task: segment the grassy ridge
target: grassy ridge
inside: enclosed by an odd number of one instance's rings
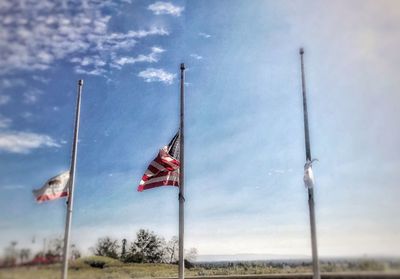
[[[172,277],[177,276],[177,265],[161,264],[125,264],[117,260],[105,257],[97,257],[91,257],[79,259],[73,262],[71,262],[69,270],[69,279],[87,279],[91,278],[98,279],[111,279],[139,278],[162,277]],[[14,268],[0,269],[0,279],[30,279],[34,278],[47,279],[59,279],[61,272],[61,264],[54,264],[52,265]]]

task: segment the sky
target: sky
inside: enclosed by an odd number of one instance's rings
[[[99,0],[76,1],[72,0],[1,0],[0,8],[0,251],[15,240],[21,248],[41,249],[44,240],[62,236],[65,222],[65,199],[39,204],[34,201],[32,190],[41,187],[47,179],[68,169],[70,163],[77,81],[84,79],[71,240],[86,254],[103,235],[132,241],[140,228],[149,229],[168,239],[178,234],[178,188],[162,187],[138,193],[136,189],[142,175],[161,147],[169,142],[179,126],[179,63],[186,64],[185,171],[186,175],[185,236],[186,247],[195,247],[200,255],[229,255],[246,253],[310,257],[311,253],[307,193],[303,181],[305,159],[299,48],[304,47],[305,68],[312,156],[320,161],[314,163],[316,216],[319,252],[322,257],[377,256],[400,256],[399,185],[400,177],[399,132],[400,102],[400,52],[400,3],[396,1],[305,1],[183,0],[179,1]]]

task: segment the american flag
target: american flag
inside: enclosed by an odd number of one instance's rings
[[[180,135],[179,130],[177,133],[168,145],[163,147],[159,152],[156,158],[151,162],[143,176],[137,189],[139,192],[156,187],[165,186],[175,186],[179,187],[179,171],[180,163],[179,159],[180,151]]]

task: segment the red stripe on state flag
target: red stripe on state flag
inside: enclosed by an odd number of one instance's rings
[[[48,201],[64,197],[68,196],[68,192],[63,192],[59,194],[51,195],[52,194],[38,196],[36,199],[37,202],[41,202]]]
[[[56,176],[51,178],[47,181],[45,183],[40,189],[33,190],[33,193],[37,202],[41,202],[53,200],[64,197],[68,196],[69,188],[69,180],[70,172],[66,171]]]

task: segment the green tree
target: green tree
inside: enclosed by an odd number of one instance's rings
[[[6,266],[12,266],[16,265],[18,253],[16,247],[18,243],[16,241],[12,241],[9,246],[5,248],[4,255],[3,264]]]
[[[56,256],[60,258],[61,259],[63,252],[64,241],[62,237],[58,237],[51,240],[50,241],[48,249],[45,256],[49,258],[52,257]]]
[[[100,256],[110,257],[111,258],[118,259],[118,253],[119,245],[117,244],[117,240],[114,240],[109,237],[99,238],[96,245],[93,249],[95,255]]]
[[[196,260],[198,253],[197,249],[195,248],[190,248],[185,254],[185,259],[190,262],[194,262]]]
[[[164,248],[165,242],[162,238],[158,237],[155,233],[148,230],[140,229],[136,236],[136,240],[132,244],[130,248],[127,256],[126,261],[133,262],[156,263],[162,262],[164,253]]]
[[[19,253],[20,263],[24,263],[24,262],[28,261],[31,255],[31,250],[27,248],[22,248],[24,249],[20,249]]]
[[[75,244],[71,244],[71,251],[70,255],[72,260],[75,260],[81,257],[81,253]]]
[[[179,247],[179,239],[177,236],[173,236],[169,242],[165,245],[164,252],[164,262],[169,263],[174,263],[178,261]]]

